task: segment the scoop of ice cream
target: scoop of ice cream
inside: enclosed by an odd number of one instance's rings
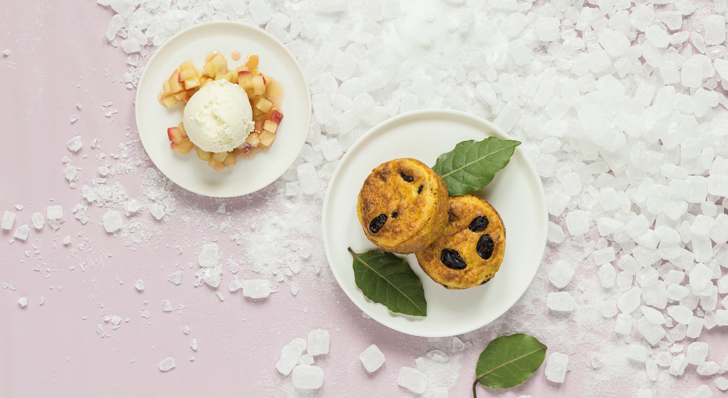
[[[210,152],[228,152],[244,143],[247,137],[254,127],[254,123],[252,119],[252,110],[246,92],[239,85],[231,83],[224,79],[208,83],[191,97],[184,110],[184,128],[192,143],[203,150]]]

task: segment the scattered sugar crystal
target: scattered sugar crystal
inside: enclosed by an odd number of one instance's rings
[[[600,303],[599,306],[601,314],[606,318],[610,318],[615,316],[618,312],[616,304],[617,303],[613,300],[607,300]]]
[[[296,338],[290,343],[282,348],[280,357],[276,364],[276,369],[282,374],[286,376],[290,373],[297,364],[301,356],[306,349],[306,341],[301,338]]]
[[[229,285],[229,291],[231,292],[235,292],[241,289],[242,288],[242,284],[238,279],[234,279]]]
[[[258,299],[267,298],[270,294],[270,282],[265,279],[260,279],[256,280],[246,280],[242,283],[243,287],[243,295],[250,298],[254,299]]]
[[[559,259],[554,266],[548,276],[549,279],[554,286],[558,288],[563,288],[569,284],[573,277],[575,273],[575,269],[565,261]]]
[[[18,299],[18,302],[21,307],[24,308],[27,306],[28,302],[28,301],[27,297],[22,297]]]
[[[604,360],[602,355],[598,353],[594,352],[593,352],[589,354],[590,359],[590,363],[593,369],[597,370],[598,369],[602,368],[604,364]]]
[[[639,307],[641,300],[641,289],[637,287],[633,287],[626,292],[619,298],[618,302],[618,306],[621,312],[625,314],[629,314],[633,311]]]
[[[457,337],[453,337],[452,344],[452,352],[457,353],[457,352],[461,352],[465,349],[465,345],[462,341],[462,340]]]
[[[62,206],[58,205],[47,206],[47,211],[46,218],[49,220],[59,220],[63,218],[63,215]]]
[[[720,367],[716,362],[712,361],[707,361],[697,366],[696,372],[702,376],[711,376],[717,374],[720,369]]]
[[[703,342],[694,342],[688,345],[687,356],[688,363],[696,365],[702,364],[706,359],[708,354],[709,348],[708,344]]]
[[[217,265],[219,261],[219,246],[215,243],[211,243],[207,244],[204,244],[198,257],[198,262],[201,267],[213,267]]]
[[[296,181],[291,183],[286,183],[285,186],[285,195],[288,196],[295,196],[298,194],[299,190],[299,185]]]
[[[365,369],[370,373],[374,372],[382,366],[385,361],[385,356],[379,349],[376,345],[372,344],[372,345],[362,352],[359,357]]]
[[[631,334],[633,323],[633,319],[630,315],[626,314],[619,314],[616,319],[615,326],[615,332],[619,334],[627,335]]]
[[[554,382],[558,383],[562,383],[565,379],[568,368],[569,357],[566,354],[555,352],[549,356],[545,370],[545,374],[548,380]]]
[[[398,385],[407,389],[417,394],[421,394],[425,392],[428,383],[426,375],[419,370],[413,368],[407,367],[401,367],[398,378]]]
[[[568,292],[562,291],[564,292],[553,292],[548,294],[546,304],[549,309],[554,311],[565,312],[572,312],[575,308],[576,303],[572,295]]]
[[[685,354],[680,354],[673,357],[672,361],[669,368],[669,373],[674,376],[681,376],[684,372],[688,364],[688,361]]]
[[[664,324],[666,321],[665,317],[663,316],[661,312],[651,307],[645,306],[641,306],[641,310],[644,316],[651,322],[657,324]]]
[[[296,170],[301,191],[305,194],[312,194],[316,193],[320,191],[320,180],[316,172],[314,165],[310,163],[305,163],[298,165]]]
[[[105,336],[105,332],[102,325],[100,324],[96,324],[96,332],[99,336],[103,338]]]
[[[637,328],[641,335],[652,345],[656,345],[666,334],[664,328],[660,325],[649,321],[647,317],[643,317],[638,320],[637,324]]]
[[[83,145],[80,136],[75,136],[67,142],[67,146],[69,150],[73,152],[77,152],[81,149]]]
[[[601,284],[603,288],[607,289],[611,289],[615,284],[616,272],[614,268],[611,264],[607,263],[602,265],[599,269],[598,273]]]
[[[688,398],[713,398],[713,393],[711,389],[706,385],[702,385],[692,391]]]
[[[322,369],[316,366],[298,365],[292,370],[292,382],[295,388],[306,390],[317,389],[322,386],[324,378],[324,373]]]
[[[673,318],[676,322],[684,324],[690,324],[693,318],[693,311],[686,307],[681,305],[672,306],[667,308],[667,312],[669,316]]]
[[[107,233],[111,233],[115,232],[123,227],[124,222],[122,217],[119,212],[114,210],[110,210],[103,215],[103,226]]]
[[[158,366],[160,370],[161,371],[166,372],[176,367],[175,362],[175,361],[173,357],[169,357],[164,359],[160,362]]]
[[[718,377],[714,382],[716,388],[722,391],[724,391],[728,390],[728,379],[727,379],[723,377]]]
[[[566,217],[566,222],[567,228],[569,232],[572,236],[586,233],[589,229],[589,218],[588,213],[582,210],[575,210],[568,213]]]
[[[135,199],[131,199],[131,200],[127,202],[125,206],[125,210],[130,214],[132,214],[137,212],[142,209],[140,208],[142,207],[140,203]]]
[[[728,310],[717,310],[715,313],[715,317],[714,321],[717,326],[728,326]],[[707,326],[707,320],[706,321],[706,328]],[[707,314],[706,317],[707,318]]]
[[[686,332],[686,336],[690,338],[698,338],[700,335],[704,326],[705,321],[701,318],[693,317],[688,326]]]
[[[196,339],[192,339],[190,346],[193,351],[197,351],[198,347],[198,344]]]
[[[615,250],[611,247],[606,248],[594,251],[593,256],[596,265],[598,266],[609,263],[616,259]]]
[[[24,241],[26,241],[30,230],[27,224],[24,224],[16,229],[13,236],[17,239]]]
[[[183,328],[183,333],[187,335],[189,334],[190,330],[189,326],[187,325],[186,324]]]
[[[628,346],[626,350],[626,356],[631,359],[637,362],[641,362],[643,363],[647,360],[648,352],[647,348],[639,344],[633,343]]]
[[[704,289],[710,284],[713,273],[712,269],[702,263],[698,263],[689,273],[689,280],[690,286],[693,291],[699,291]]]
[[[705,36],[705,44],[710,45],[721,45],[725,41],[726,35],[726,21],[724,15],[707,15],[703,21]]]
[[[173,310],[172,304],[171,304],[170,300],[166,299],[163,299],[162,302],[162,311],[165,312],[172,312]]]
[[[176,285],[180,285],[182,278],[182,271],[177,271],[168,275],[168,276],[167,280],[172,283]]]
[[[339,158],[342,153],[340,144],[338,139],[334,138],[324,142],[321,146],[321,150],[324,156],[327,161],[332,161]]]
[[[31,220],[33,225],[35,229],[39,230],[43,228],[45,221],[41,213],[37,212],[36,212],[32,214]]]
[[[66,235],[63,240],[63,244],[67,246],[68,245],[71,243],[71,239],[70,235]]]
[[[557,224],[553,222],[549,221],[548,224],[548,228],[547,237],[550,242],[557,243],[561,243],[565,240],[565,235],[562,227]]]
[[[144,290],[145,285],[143,280],[139,279],[138,279],[135,284],[134,286],[136,290],[140,292]]]
[[[1,224],[2,229],[6,230],[10,230],[15,220],[15,213],[9,211],[5,211],[3,215],[3,216]]]
[[[148,207],[149,211],[153,217],[157,220],[161,220],[166,214],[164,209],[164,205],[156,203],[152,203],[148,205]]]
[[[329,350],[329,341],[330,337],[328,331],[319,329],[317,330],[313,330],[309,332],[308,339],[307,352],[311,355],[321,355],[328,354]]]

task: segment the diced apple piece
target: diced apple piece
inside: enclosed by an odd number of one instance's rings
[[[184,137],[178,127],[171,127],[167,129],[167,131],[169,140],[173,142],[178,144],[182,142],[182,140]]]
[[[233,152],[229,152],[223,163],[227,168],[232,168],[237,162],[237,155]]]
[[[178,101],[186,103],[189,99],[190,96],[189,96],[187,91],[182,91],[182,92],[175,94],[173,94],[173,98],[174,96]]]
[[[238,72],[238,84],[244,89],[248,90],[248,89],[252,90],[253,88],[253,77],[251,72],[247,70],[243,71]]]
[[[280,108],[284,97],[285,91],[283,85],[279,81],[269,77],[266,80],[269,82],[266,86],[266,90],[265,95],[268,100],[272,102],[274,108]]]
[[[215,70],[215,74],[226,74],[228,71],[227,65],[227,61],[222,54],[218,54],[213,57],[210,61],[214,66]]]
[[[166,96],[162,98],[162,102],[165,107],[170,108],[180,102],[179,101],[179,100],[173,96]]]
[[[214,81],[212,79],[207,76],[202,76],[200,79],[200,87],[198,88],[201,88],[208,84],[210,81]]]
[[[188,153],[194,148],[194,144],[191,142],[189,138],[182,138],[180,143],[175,143],[174,141],[171,145],[171,148],[177,152],[184,155]]]
[[[236,72],[249,71],[249,67],[248,69],[245,65],[240,65],[240,66],[236,68]]]
[[[183,138],[188,136],[184,127],[183,122],[180,122],[178,126],[177,127],[179,130]]]
[[[208,165],[216,171],[222,171],[225,167],[223,163],[215,161],[216,160],[211,159],[208,163]]]
[[[264,121],[263,130],[268,131],[272,133],[275,133],[277,130],[278,124],[271,122],[273,121],[267,120],[265,122]]]
[[[210,152],[205,151],[198,147],[197,148],[197,154],[198,158],[204,161],[210,161],[212,157],[212,153]]]
[[[270,147],[275,140],[276,138],[276,134],[268,131],[262,131],[260,135],[260,146],[264,148],[266,148]]]
[[[256,75],[258,76],[253,76],[253,91],[254,95],[262,95],[265,91],[265,84],[262,75]]]
[[[213,161],[223,163],[227,156],[227,152],[217,152],[212,154],[212,158],[211,160]]]
[[[258,132],[251,132],[246,139],[246,143],[250,144],[253,147],[257,147],[260,141],[259,134]]]
[[[260,98],[255,104],[255,107],[265,113],[266,113],[270,110],[272,106],[271,102],[264,98]]]
[[[176,69],[168,80],[171,94],[175,94],[180,92],[184,90],[184,89],[181,83],[180,85],[179,78],[179,71],[180,70]]]
[[[180,73],[178,79],[180,83],[188,79],[193,78],[198,78],[199,74],[192,61],[189,60],[182,63],[179,68]]]
[[[170,95],[172,94],[168,79],[163,82],[163,92],[162,92],[166,97],[166,95]]]
[[[245,65],[247,68],[252,69],[257,69],[258,67],[259,57],[258,55],[254,55],[250,54],[252,55],[248,55]]]
[[[184,86],[185,90],[189,90],[200,87],[201,82],[200,78],[190,78],[184,81]]]
[[[273,110],[269,119],[272,122],[276,124],[280,125],[281,121],[282,121],[283,115],[278,109],[273,109]]]
[[[219,54],[219,52],[215,50],[212,50],[214,51],[210,51],[207,55],[206,53],[205,61],[206,63],[208,62],[218,54]]]
[[[203,69],[206,74],[212,79],[214,79],[216,75],[215,67],[213,63],[208,61],[204,64]]]

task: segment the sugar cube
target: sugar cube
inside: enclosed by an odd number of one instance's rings
[[[420,371],[416,369],[408,367],[401,367],[398,378],[398,384],[403,387],[417,394],[421,394],[424,393],[427,387],[427,377]]]
[[[545,372],[547,379],[553,382],[562,383],[565,379],[568,368],[569,357],[566,354],[555,352],[549,356],[545,370]]]
[[[282,348],[278,362],[276,364],[276,369],[281,373],[286,376],[290,373],[297,364],[306,347],[306,341],[301,338],[296,338],[290,343]]]
[[[329,350],[329,343],[330,337],[328,331],[318,329],[320,330],[313,330],[309,332],[308,339],[308,345],[307,352],[311,355],[319,355],[328,354]]]
[[[385,356],[379,349],[376,345],[372,344],[372,345],[362,352],[359,357],[361,361],[367,372],[371,373],[377,370],[384,364],[385,360]]]
[[[324,378],[324,372],[319,366],[298,365],[293,369],[292,376],[292,382],[294,386],[299,389],[309,390],[321,388]]]

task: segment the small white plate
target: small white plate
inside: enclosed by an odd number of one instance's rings
[[[512,139],[494,124],[464,112],[441,110],[425,110],[405,114],[388,120],[370,130],[350,148],[340,162],[330,181],[323,205],[323,233],[325,249],[331,269],[341,287],[351,300],[368,315],[385,326],[407,334],[426,337],[443,337],[466,333],[486,325],[510,309],[528,288],[541,262],[546,242],[548,216],[542,183],[533,165],[518,146],[508,165],[500,171],[489,185],[475,194],[489,201],[501,215],[507,231],[506,250],[501,268],[492,281],[484,285],[463,290],[448,290],[432,281],[420,268],[414,255],[406,256],[407,261],[423,282],[429,313],[423,318],[392,313],[385,306],[368,300],[356,286],[352,266],[353,260],[346,247],[350,247],[357,253],[378,248],[367,240],[357,219],[356,206],[359,190],[372,169],[382,163],[396,158],[409,157],[419,159],[432,168],[440,154],[452,150],[458,142],[471,139],[479,141],[491,136],[507,139]]]
[[[138,85],[136,101],[136,120],[141,141],[148,155],[161,172],[178,185],[192,192],[211,197],[231,197],[243,195],[262,189],[277,179],[288,169],[298,156],[305,142],[311,111],[309,90],[297,61],[284,45],[268,33],[255,27],[241,23],[228,21],[215,21],[196,25],[177,34],[165,42],[150,59]],[[259,153],[252,161],[241,158],[234,167],[217,172],[197,157],[195,151],[182,155],[170,149],[170,142],[167,136],[167,128],[177,126],[183,119],[183,105],[178,104],[168,109],[158,103],[157,97],[162,88],[162,84],[183,61],[192,60],[197,68],[201,70],[206,54],[215,49],[224,55],[231,68],[243,64],[248,54],[258,54],[260,60],[259,69],[264,73],[280,81],[286,90],[282,106],[283,120],[277,132],[277,139],[267,152]],[[237,50],[243,57],[238,61],[232,61],[231,54]]]

